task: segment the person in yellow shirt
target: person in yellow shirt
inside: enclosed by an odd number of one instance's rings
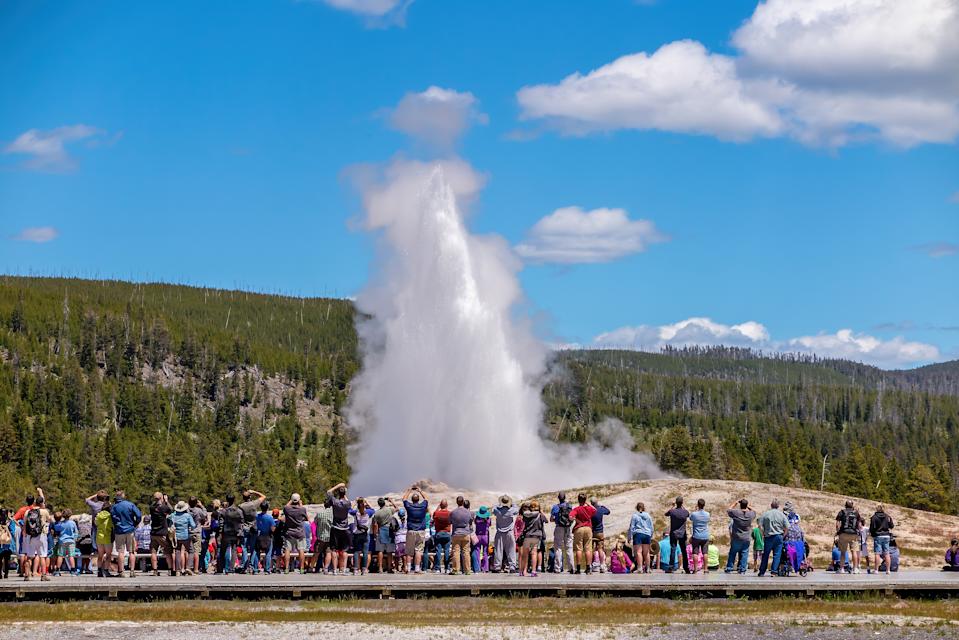
[[[707,571],[718,571],[720,566],[720,559],[719,550],[715,543],[715,536],[710,536],[707,548],[707,556],[706,561]]]
[[[110,570],[110,564],[112,560],[113,538],[113,523],[111,514],[109,509],[103,509],[95,516],[97,556],[98,577],[111,577]]]

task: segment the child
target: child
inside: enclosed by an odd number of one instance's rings
[[[710,536],[707,548],[707,567],[706,572],[717,571],[720,569],[720,559],[718,547],[715,544],[715,536]]]
[[[659,542],[660,556],[660,568],[665,571],[670,571],[678,568],[679,562],[678,558],[680,554],[677,554],[677,558],[674,566],[670,557],[671,553],[671,546],[668,531],[664,531],[662,537]]]
[[[760,559],[764,550],[764,538],[762,532],[757,523],[757,525],[753,527],[752,533],[753,549],[753,572],[757,572],[758,570]]]
[[[625,542],[625,538],[620,536],[613,551],[610,556],[610,572],[614,574],[627,574],[632,571],[633,563],[623,549]]]

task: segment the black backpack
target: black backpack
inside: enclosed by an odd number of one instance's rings
[[[569,503],[564,502],[559,505],[559,507],[556,518],[556,526],[561,527],[569,527],[572,525],[571,510]]]
[[[36,508],[28,510],[24,519],[24,529],[27,536],[38,536],[42,534],[43,525],[40,510]]]
[[[857,533],[861,518],[858,512],[853,509],[845,509],[842,522],[842,530],[847,533]]]

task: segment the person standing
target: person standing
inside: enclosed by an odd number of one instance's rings
[[[235,503],[235,498],[234,494],[228,494],[224,500],[225,505],[220,513],[220,546],[218,550],[218,572],[225,574],[233,573],[236,569],[236,556],[237,548],[240,543],[243,530],[244,516],[242,511]]]
[[[135,577],[136,548],[135,531],[142,518],[142,514],[139,508],[127,499],[123,490],[118,490],[115,494],[113,507],[109,508],[113,522],[114,544],[117,553],[118,575],[124,576],[124,561],[127,553],[129,555],[129,577]]]
[[[683,507],[683,498],[678,496],[675,500],[675,506],[664,514],[669,519],[670,525],[670,569],[666,572],[673,572],[672,567],[677,566],[678,560],[676,556],[676,548],[678,545],[682,558],[682,563],[684,574],[690,574],[688,553],[687,546],[687,522],[689,518],[689,511]]]
[[[151,534],[150,519],[149,513],[141,519],[134,532],[134,539],[137,550],[137,556],[140,564],[139,571],[146,572],[147,561],[150,557]]]
[[[485,573],[489,571],[489,536],[491,521],[491,512],[488,506],[484,505],[478,509],[474,522],[474,529],[476,538],[474,546],[475,550],[474,553],[476,561],[476,572]]]
[[[11,516],[7,509],[0,509],[0,578],[5,579],[9,578],[10,561],[12,557],[16,555],[17,547],[18,528],[15,520]]]
[[[403,495],[403,503],[406,514],[407,533],[406,540],[406,563],[412,562],[412,566],[408,566],[408,572],[418,574],[422,572],[422,562],[428,530],[428,510],[429,502],[426,493],[415,484]]]
[[[651,516],[646,512],[644,503],[640,502],[636,504],[636,510],[631,518],[628,532],[628,536],[633,548],[633,555],[636,560],[633,568],[633,572],[649,573],[651,566],[651,546],[653,530],[653,522]]]
[[[516,570],[516,540],[514,532],[514,522],[519,512],[509,496],[504,494],[500,498],[500,504],[493,511],[493,517],[496,529],[494,540],[494,551],[491,571],[508,573]]]
[[[434,568],[434,573],[449,573],[449,568],[450,554],[452,537],[451,532],[450,512],[448,509],[448,503],[446,499],[442,499],[437,509],[432,513],[432,520],[434,528],[435,557]]]
[[[590,502],[595,510],[595,512],[591,519],[591,528],[593,555],[592,569],[597,570],[601,573],[605,573],[607,566],[605,543],[604,517],[610,514],[609,509],[600,503],[598,499],[594,497]]]
[[[306,508],[301,503],[301,496],[297,493],[293,493],[289,501],[283,508],[281,517],[285,523],[284,540],[283,546],[284,562],[287,573],[292,573],[291,552],[296,551],[299,563],[299,569],[301,573],[305,572],[305,563],[306,543],[303,523],[307,521],[308,515]]]
[[[252,572],[251,562],[255,549],[257,534],[255,522],[260,506],[265,499],[265,495],[258,491],[251,489],[246,489],[241,493],[242,501],[239,505],[239,509],[243,512],[243,523],[241,532],[242,552],[240,571],[246,573]]]
[[[574,558],[576,566],[575,574],[581,574],[584,570],[587,575],[591,572],[590,559],[592,552],[592,518],[595,513],[595,508],[587,502],[587,494],[579,493],[577,497],[578,504],[571,512],[571,516],[574,522],[573,529]]]
[[[314,519],[315,532],[314,545],[314,549],[313,570],[320,573],[326,574],[330,565],[331,555],[330,541],[331,537],[332,513],[332,509],[324,505],[317,513]]]
[[[759,565],[764,547],[763,536],[758,523],[753,526],[751,534],[752,536],[752,569],[754,573],[758,571]]]
[[[370,561],[369,549],[370,545],[369,532],[371,527],[372,517],[375,513],[363,497],[358,497],[356,501],[356,509],[351,509],[350,514],[353,518],[352,527],[353,575],[364,575],[368,572]]]
[[[880,561],[883,560],[886,568],[885,573],[889,576],[891,567],[890,556],[890,547],[891,531],[894,527],[893,519],[889,515],[884,512],[884,505],[879,502],[873,515],[870,520],[869,529],[869,533],[873,540],[873,551],[875,555],[875,572],[878,573],[880,569]],[[872,573],[872,568],[868,571]]]
[[[113,520],[111,515],[109,509],[101,509],[96,516],[95,521],[97,556],[98,577],[111,577],[110,566],[112,561],[113,543]]]
[[[748,502],[745,498],[731,504],[726,514],[731,520],[730,543],[730,549],[724,573],[731,573],[735,567],[739,574],[745,574],[747,570],[753,523],[756,517],[756,512],[748,508]]]
[[[461,572],[466,575],[472,574],[471,548],[471,534],[475,515],[465,505],[465,500],[463,496],[457,496],[456,500],[457,506],[450,514],[450,521],[452,532],[452,551],[451,574],[456,575]]]
[[[572,573],[574,561],[573,556],[573,537],[572,533],[573,521],[571,516],[572,506],[566,499],[565,491],[557,494],[557,504],[553,505],[550,514],[550,521],[554,523],[553,540],[555,559],[554,573],[561,573],[565,571]]]
[[[188,500],[189,510],[190,514],[193,518],[196,526],[190,530],[190,554],[192,558],[192,571],[198,575],[201,571],[200,567],[201,559],[204,554],[203,545],[203,528],[207,525],[209,517],[207,512],[203,504],[197,496],[190,496]]]
[[[159,576],[158,561],[158,552],[161,552],[166,559],[167,565],[171,575],[175,572],[172,544],[168,532],[167,520],[173,510],[166,495],[158,491],[153,494],[153,498],[149,506],[149,510],[151,526],[151,543],[150,547],[152,571],[154,576]]]
[[[40,576],[41,581],[49,581],[50,578],[46,570],[46,565],[48,553],[48,540],[49,528],[53,519],[45,504],[45,497],[41,489],[37,488],[38,497],[36,497],[32,506],[23,516],[23,549],[20,555],[26,557],[24,568],[24,579],[29,581],[31,573]]]
[[[396,512],[396,508],[391,498],[379,497],[377,501],[378,508],[373,515],[372,522],[372,532],[376,543],[377,561],[379,573],[394,573],[396,547],[395,542],[395,533],[394,516]]]
[[[691,541],[691,552],[694,559],[697,555],[701,558],[696,564],[697,570],[701,564],[704,574],[709,574],[709,568],[706,559],[710,537],[709,530],[710,514],[705,509],[705,500],[701,498],[697,500],[697,509],[690,513],[689,519],[692,524]]]
[[[174,532],[174,575],[193,575],[192,570],[187,569],[188,551],[190,544],[190,530],[195,528],[196,524],[190,512],[188,503],[182,500],[175,503],[174,512],[169,517],[169,524]]]
[[[763,513],[759,520],[759,524],[764,536],[764,550],[758,573],[758,577],[763,577],[767,570],[770,553],[774,556],[771,571],[772,575],[776,575],[781,559],[784,537],[788,524],[786,517],[780,508],[777,500],[772,500],[770,509]]]
[[[273,536],[276,526],[276,521],[270,512],[270,504],[264,499],[260,504],[260,511],[257,515],[254,523],[257,534],[252,565],[253,570],[257,575],[262,571],[269,575],[272,571],[273,541]]]
[[[861,515],[855,508],[852,500],[846,500],[844,508],[836,515],[836,529],[840,552],[844,557],[847,552],[851,552],[852,558],[852,573],[856,574],[860,573],[860,545],[859,530],[864,521]]]
[[[523,534],[523,542],[520,550],[519,567],[519,577],[525,576],[528,568],[530,577],[537,577],[537,569],[539,562],[539,552],[540,546],[545,537],[545,525],[547,521],[545,515],[541,512],[539,503],[533,499],[526,511],[522,515],[524,525]]]
[[[352,505],[347,495],[346,484],[341,482],[328,489],[324,505],[332,510],[330,545],[333,550],[333,565],[334,575],[346,575],[347,559],[347,551],[351,545],[351,538],[349,530],[349,518]]]

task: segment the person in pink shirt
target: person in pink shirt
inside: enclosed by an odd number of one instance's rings
[[[610,572],[614,574],[627,574],[631,572],[633,567],[633,562],[625,552],[623,546],[625,542],[624,538],[620,537],[610,555]]]

